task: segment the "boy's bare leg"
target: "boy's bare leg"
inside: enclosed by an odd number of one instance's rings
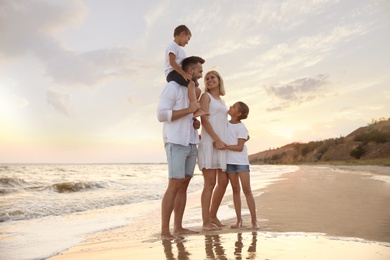
[[[228,174],[228,175],[231,185],[233,193],[233,199],[236,216],[237,221],[236,224],[231,226],[231,228],[241,228],[242,226],[241,206],[240,190],[240,186],[239,177],[237,173],[233,174]]]
[[[250,183],[250,176],[249,172],[240,172],[239,175],[242,187],[242,189],[245,195],[249,211],[250,211],[252,225],[252,229],[256,230],[259,229],[259,224],[257,220],[256,211],[256,205],[251,188]]]
[[[201,93],[201,91],[199,87],[197,87],[193,84],[188,84],[188,97],[190,101],[197,101]],[[201,110],[202,109],[198,109],[197,111],[193,113],[193,117],[198,117],[204,115],[208,115],[210,114],[206,112]]]

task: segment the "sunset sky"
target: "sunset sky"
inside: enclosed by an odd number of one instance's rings
[[[192,38],[184,50],[188,56],[195,55],[205,58],[204,71],[215,69],[221,73],[228,93],[224,96],[227,106],[242,100],[250,106],[249,118],[245,120],[251,138],[247,145],[250,154],[296,142],[315,141],[347,135],[358,127],[365,126],[375,119],[390,117],[390,0],[315,0],[215,1],[65,0],[0,0],[0,163],[105,163],[166,162],[162,139],[162,123],[157,121],[156,110],[159,96],[165,84],[164,73],[164,51],[168,43],[173,40],[173,30],[177,25],[186,24],[192,32]],[[202,78],[199,85],[203,91],[204,82]]]

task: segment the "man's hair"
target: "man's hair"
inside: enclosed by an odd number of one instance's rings
[[[249,112],[249,108],[244,102],[240,101],[236,102],[239,104],[239,111],[241,112],[241,116],[239,117],[240,121],[242,119],[246,119],[248,116]]]
[[[199,63],[203,64],[206,61],[202,58],[197,56],[192,56],[185,58],[182,62],[182,68],[184,71],[188,71],[188,69],[192,67],[193,68]]]
[[[191,32],[187,26],[183,25],[181,25],[177,26],[174,30],[174,37],[179,35],[183,32],[185,32],[187,36],[188,35],[192,35]]]

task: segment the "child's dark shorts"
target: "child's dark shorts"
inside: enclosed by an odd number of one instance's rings
[[[188,87],[189,81],[188,81],[181,75],[175,70],[173,70],[168,74],[166,80],[168,81],[166,82],[174,81],[180,85],[186,87]]]
[[[231,174],[233,174],[241,172],[250,172],[250,168],[249,165],[239,165],[231,164],[227,164],[226,173]]]

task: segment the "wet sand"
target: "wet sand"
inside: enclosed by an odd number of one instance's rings
[[[132,225],[91,235],[82,243],[50,259],[56,260],[65,259],[304,259],[390,259],[390,182],[384,178],[389,178],[390,167],[366,167],[340,166],[334,167],[300,166],[300,171],[284,174],[281,180],[271,184],[262,190],[263,194],[255,198],[261,229],[253,232],[250,228],[250,216],[244,216],[244,225],[249,226],[238,229],[228,228],[236,221],[233,219],[223,222],[227,225],[220,231],[203,231],[198,227],[193,227],[199,234],[181,236],[179,240],[172,242],[159,239],[160,216],[158,209],[150,216],[137,218]],[[243,210],[246,206],[245,198],[242,194]],[[222,203],[226,203],[232,199],[227,196]],[[372,174],[361,174],[370,170]]]

